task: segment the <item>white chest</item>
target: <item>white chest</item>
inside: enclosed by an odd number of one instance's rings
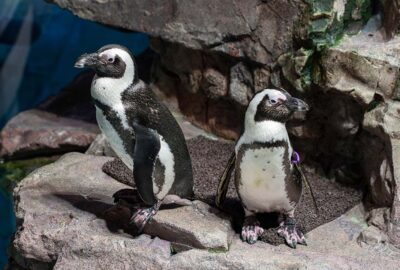
[[[96,117],[98,125],[100,129],[106,137],[106,138],[109,143],[111,147],[125,164],[129,167],[127,168],[133,169],[133,161],[131,157],[126,151],[123,142],[121,138],[112,125],[106,118],[101,109],[100,109],[96,107]]]
[[[245,206],[250,210],[257,212],[289,211],[293,208],[288,198],[285,186],[285,179],[286,175],[283,162],[285,151],[285,147],[274,147],[268,148],[247,149],[243,154],[241,160],[237,160],[236,182],[238,192]]]

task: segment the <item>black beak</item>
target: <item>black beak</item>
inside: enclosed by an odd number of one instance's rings
[[[96,53],[93,53],[89,54],[84,54],[79,57],[76,61],[74,65],[74,67],[78,68],[93,67],[98,64],[99,60],[98,54]]]
[[[303,101],[303,100],[289,96],[287,96],[287,100],[285,101],[285,105],[290,109],[288,110],[295,111],[305,111],[309,110],[309,108],[308,104]]]

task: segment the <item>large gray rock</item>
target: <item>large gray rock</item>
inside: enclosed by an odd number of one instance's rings
[[[280,55],[291,48],[294,31],[293,24],[297,22],[306,6],[302,1],[289,1],[280,0],[269,2],[258,0],[241,1],[237,0],[223,0],[219,1],[205,0],[186,1],[182,0],[170,0],[161,2],[141,0],[97,1],[67,0],[51,0],[61,7],[71,10],[74,14],[82,18],[121,28],[148,33],[154,37],[159,37],[170,42],[182,44],[186,47],[194,49],[208,49],[222,52],[234,57],[245,57],[260,63],[270,63]]]
[[[169,210],[160,211],[145,228],[144,232],[151,235],[156,235],[164,239],[187,246],[218,251],[227,251],[232,240],[233,232],[229,217],[212,207],[200,201],[194,201],[191,205]]]
[[[374,156],[369,158],[376,161],[378,166],[375,166],[375,178],[370,182],[373,191],[377,192],[376,196],[388,200],[391,205],[391,214],[388,226],[389,240],[400,248],[400,159],[400,102],[392,101],[391,102],[383,103],[372,110],[365,114],[363,125],[366,130],[379,138],[384,144],[378,159],[375,152]],[[379,188],[374,189],[375,185]]]
[[[0,134],[0,158],[24,158],[36,155],[55,154],[64,153],[70,151],[83,151],[88,148],[99,132],[97,125],[80,120],[67,117],[63,117],[52,113],[36,109],[26,111],[22,112],[10,120],[2,130]]]
[[[386,43],[380,33],[366,29],[355,36],[350,37],[346,37],[336,46],[330,48],[325,52],[321,58],[321,81],[319,82],[322,87],[339,91],[351,96],[365,106],[374,101],[374,95],[378,93],[384,100],[399,99],[399,93],[400,61],[399,55],[400,37],[395,37]]]
[[[135,249],[137,245],[147,245],[154,243],[169,251],[170,246],[162,241],[155,242],[145,238],[133,241],[128,224],[131,213],[129,208],[121,206],[113,206],[112,195],[117,191],[128,187],[116,181],[102,172],[102,165],[111,158],[72,153],[64,156],[54,163],[37,170],[24,179],[15,190],[16,206],[16,213],[20,226],[13,245],[14,259],[24,267],[34,267],[37,262],[52,264],[61,253],[67,256],[72,255],[82,249],[89,249],[88,252],[99,253],[117,249],[121,245]],[[189,206],[160,211],[146,229],[147,233],[187,246],[221,251],[228,249],[233,233],[229,219],[217,210],[199,201],[195,201]],[[133,255],[122,259],[130,261]],[[94,245],[94,249],[90,249],[89,245]],[[104,247],[103,242],[109,243]],[[29,260],[34,257],[34,261]]]

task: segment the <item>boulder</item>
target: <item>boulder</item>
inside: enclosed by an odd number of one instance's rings
[[[20,113],[9,121],[0,133],[0,157],[6,159],[25,158],[40,155],[47,155],[64,153],[70,151],[85,151],[96,137],[99,131],[97,125],[83,121],[66,117],[59,116],[55,114],[37,109],[33,109]]]
[[[169,210],[168,209],[160,211],[145,228],[144,232],[150,235],[156,235],[161,238],[176,243],[182,244],[186,246],[220,252],[227,251],[231,243],[234,232],[232,229],[230,218],[216,209],[201,201],[194,201],[191,205]]]
[[[346,37],[336,46],[327,49],[320,59],[321,65],[319,84],[326,89],[331,89],[345,93],[355,99],[365,107],[373,101],[376,95],[381,96],[385,101],[393,99],[398,99],[399,93],[400,61],[398,54],[398,49],[400,45],[400,37],[396,37],[387,42],[384,41],[382,35],[378,32],[366,29],[357,35]]]
[[[94,73],[90,72],[83,72],[75,78],[59,93],[55,96],[50,97],[36,108],[26,111],[20,113],[11,119],[2,130],[0,134],[0,159],[11,159],[26,158],[34,156],[43,155],[61,154],[71,151],[85,151],[96,137],[99,132],[95,118],[95,109],[91,102],[90,87]]]
[[[270,2],[255,0],[246,1],[232,0],[213,1],[207,0],[186,1],[182,0],[175,1],[169,0],[161,4],[140,0],[99,1],[89,2],[77,0],[62,1],[58,0],[51,0],[61,7],[68,9],[79,17],[120,28],[147,33],[153,37],[157,37],[172,43],[177,43],[192,49],[206,49],[221,52],[233,57],[245,57],[259,63],[270,63],[280,55],[292,47],[293,25],[298,21],[306,8],[306,4],[298,0],[288,2],[281,0]],[[114,16],[117,12],[120,16]]]
[[[391,207],[391,212],[388,231],[390,241],[397,246],[400,247],[400,165],[400,127],[398,124],[400,120],[400,104],[397,100],[379,104],[375,108],[365,114],[363,124],[365,130],[379,138],[383,144],[381,148],[383,154],[381,159],[372,159],[382,163],[375,170],[378,177],[372,183],[375,185],[386,188],[376,190],[379,191],[385,190],[385,192],[377,195],[383,198],[389,200]]]
[[[22,181],[15,190],[15,207],[19,228],[11,252],[18,264],[30,269],[43,264],[53,265],[59,256],[77,256],[76,252],[85,257],[111,251],[117,252],[121,248],[130,250],[134,253],[118,260],[125,260],[130,261],[141,252],[149,251],[148,258],[162,254],[170,254],[170,243],[162,240],[154,240],[144,237],[135,238],[128,234],[134,231],[128,227],[128,223],[131,213],[129,208],[119,205],[114,205],[112,195],[117,191],[129,187],[114,180],[102,172],[102,165],[111,158],[71,153],[62,157],[54,163],[43,167],[35,171]],[[146,231],[152,234],[187,246],[220,251],[228,249],[233,233],[229,219],[217,210],[201,202],[195,201],[192,205],[179,208],[160,210],[155,219],[146,227]],[[159,250],[153,252],[149,246]],[[146,265],[151,262],[142,261]],[[108,261],[112,263],[112,256]]]

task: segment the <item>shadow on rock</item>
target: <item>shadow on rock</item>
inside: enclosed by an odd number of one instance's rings
[[[79,209],[93,214],[97,217],[101,219],[105,220],[107,228],[112,232],[117,232],[121,230],[133,236],[138,236],[134,228],[130,228],[129,223],[130,218],[132,214],[131,210],[128,206],[121,204],[111,204],[108,199],[105,203],[104,198],[100,198],[88,196],[85,196],[81,194],[65,193],[55,193],[54,196],[68,202],[73,206]]]

